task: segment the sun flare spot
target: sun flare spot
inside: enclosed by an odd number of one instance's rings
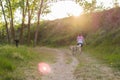
[[[77,9],[72,12],[73,16],[80,16],[81,15],[83,11],[82,8],[79,8]]]
[[[43,70],[46,71],[48,69],[45,67],[43,67]]]
[[[38,64],[38,70],[40,74],[45,75],[49,74],[51,72],[51,68],[50,67],[47,63],[42,62]]]

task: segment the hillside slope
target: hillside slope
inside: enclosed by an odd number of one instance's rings
[[[87,44],[85,47],[86,49],[89,53],[93,53],[93,55],[100,59],[101,59],[106,63],[107,63],[112,67],[116,68],[120,70],[120,34],[120,15],[120,8],[112,8],[114,9],[107,10],[100,12],[98,12],[87,14],[82,15],[78,17],[72,17],[50,21],[43,22],[41,25],[40,31],[39,42],[40,45],[58,46],[64,46],[75,45],[76,43],[76,36],[80,33],[82,33],[85,37]]]
[[[111,38],[111,36],[115,37],[114,41],[111,41],[116,44],[120,42],[118,40],[119,38],[119,30],[118,30],[120,26],[120,14],[119,16],[120,12],[120,8],[114,8],[112,9],[101,12],[97,12],[89,14],[84,14],[78,17],[70,17],[62,19],[58,19],[53,21],[48,21],[42,22],[40,29],[40,33],[39,38],[40,44],[45,44],[43,45],[48,44],[46,45],[50,44],[61,45],[75,44],[76,37],[79,33],[83,33],[83,35],[89,39],[94,39],[96,42],[97,40],[99,41],[101,37],[105,37],[108,36],[107,39],[110,38]],[[88,41],[88,43],[91,43],[91,41]],[[95,41],[94,45],[96,43]],[[86,36],[91,36],[89,37]],[[117,40],[117,43],[114,42],[116,42]],[[97,36],[94,36],[95,35]]]

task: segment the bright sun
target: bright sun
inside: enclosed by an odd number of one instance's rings
[[[66,2],[66,10],[68,11],[65,11],[74,16],[79,16],[83,11],[82,7],[79,6],[79,5],[74,2],[69,2],[69,5],[67,4],[68,2]]]
[[[74,16],[78,16],[82,14],[83,10],[81,7],[77,7],[76,5],[76,8],[70,13]]]
[[[52,19],[62,18],[70,16],[79,16],[83,11],[82,7],[79,6],[79,4],[77,4],[73,1],[60,1],[58,2],[50,4],[53,6],[50,7],[51,13],[50,13],[44,17],[44,19],[47,18],[45,19],[54,20]]]

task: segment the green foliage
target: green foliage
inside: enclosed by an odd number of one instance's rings
[[[0,55],[0,80],[1,80],[2,77],[2,80],[5,80],[3,79],[7,80],[11,80],[11,78],[14,76],[12,75],[10,79],[10,76],[11,74],[13,74],[11,73],[15,71],[18,66],[18,64],[19,66],[21,62],[24,62],[31,59],[33,57],[29,54],[31,53],[26,49],[28,48],[24,47],[17,48],[13,46],[3,46],[3,44],[0,48],[0,52],[1,50]]]
[[[90,11],[91,12],[95,9],[96,5],[96,2],[92,1],[94,2],[90,3],[86,1],[84,1],[86,2],[82,4],[85,4],[83,6],[86,13],[89,9]]]
[[[0,58],[0,70],[11,71],[13,71],[15,68],[15,66],[11,64],[13,63],[7,59],[3,58]]]
[[[26,47],[23,47],[17,48],[13,46],[14,47],[8,46],[4,46],[0,48],[1,52],[0,51],[1,55],[0,53],[1,57],[3,57],[1,56],[8,58],[12,60],[17,59],[22,59],[22,56],[26,57],[23,59],[30,58],[29,51],[28,52]]]
[[[83,7],[85,13],[94,12],[95,11],[103,8],[102,5],[103,7],[102,3],[100,6],[97,6],[97,1],[95,0],[87,1],[89,0],[76,0],[77,3],[79,3],[79,5]]]

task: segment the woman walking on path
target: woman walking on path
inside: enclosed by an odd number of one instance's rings
[[[80,54],[82,51],[81,46],[82,48],[85,41],[84,38],[82,34],[79,34],[77,37],[77,47],[79,47]]]

